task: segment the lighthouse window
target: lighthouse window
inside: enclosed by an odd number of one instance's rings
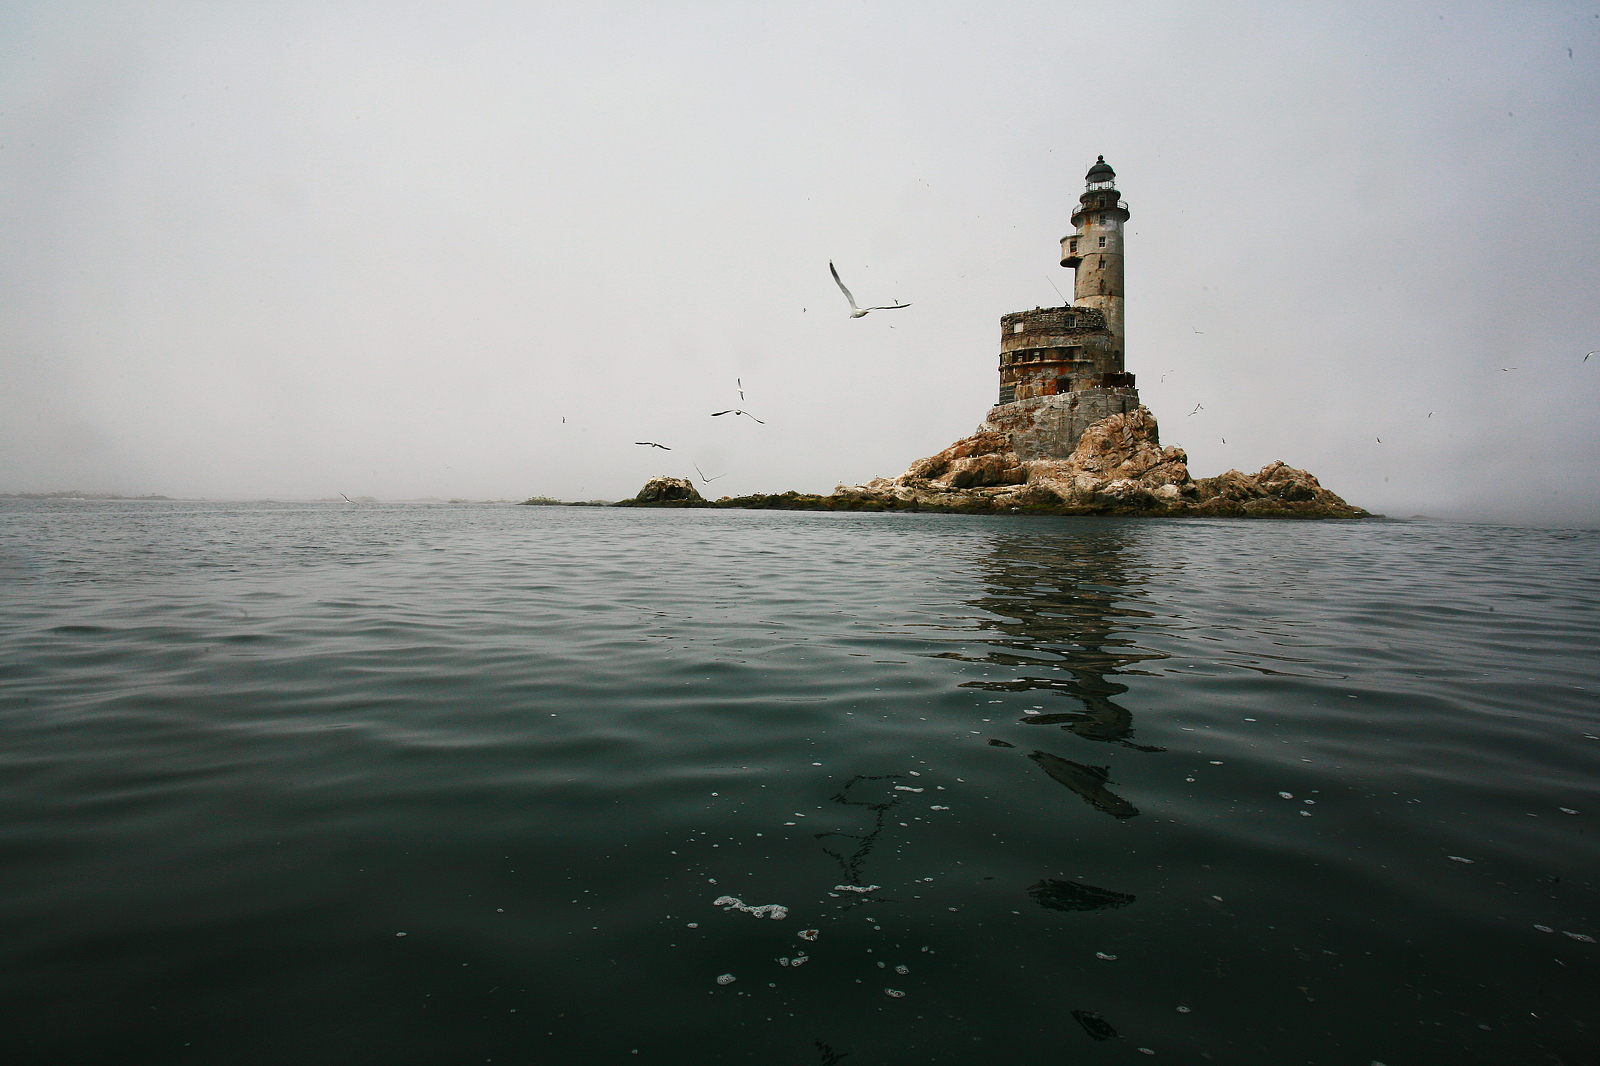
[[[1069,242],[1069,253],[1075,253],[1077,249],[1077,240],[1072,238]]]
[[[1098,240],[1098,247],[1105,247],[1106,241],[1106,237],[1102,236]]]
[[[1104,267],[1105,265],[1104,256],[1102,255],[1098,257],[1098,267]]]
[[[1013,324],[1013,333],[1018,334],[1023,333],[1025,329],[1025,323],[1020,321]]]

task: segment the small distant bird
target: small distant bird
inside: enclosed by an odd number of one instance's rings
[[[1225,438],[1220,438],[1222,444],[1226,444]]]
[[[1199,411],[1203,409],[1202,405],[1197,403],[1196,407],[1188,414],[1191,416]]]
[[[873,310],[890,309],[895,309],[912,306],[909,304],[902,304],[897,301],[892,305],[880,305],[863,309],[858,307],[852,295],[840,278],[834,264],[830,261],[830,271],[836,283],[844,294],[852,309],[851,318],[861,318]]]
[[[1430,411],[1427,417],[1430,418],[1432,417],[1433,412]]]
[[[1501,372],[1517,371],[1520,368],[1501,368]]]
[[[649,446],[664,450],[673,450],[667,446],[662,445],[658,443],[645,441],[634,442],[638,445]]]
[[[721,411],[712,413],[711,417],[716,417],[727,414],[742,415],[749,417],[761,424],[766,424],[750,413],[735,409]]]
[[[1586,354],[1584,358],[1581,362],[1586,362],[1589,357],[1594,354],[1600,354],[1600,350],[1592,351]]]
[[[345,502],[353,504],[353,501],[346,495],[341,492],[341,495]]]
[[[708,477],[698,468],[697,464],[692,464],[701,477],[702,481],[709,484],[711,482],[727,475],[726,474],[715,477],[716,478]]]
[[[1195,334],[1200,335],[1204,335],[1202,331],[1194,331]]]
[[[736,386],[742,402],[745,398],[742,388],[742,380],[736,377]]]
[[[1375,437],[1375,439],[1378,443],[1382,443],[1381,438],[1377,437]]]
[[[1161,375],[1160,381],[1164,382],[1165,377],[1171,373],[1176,371],[1169,370],[1165,372]]]

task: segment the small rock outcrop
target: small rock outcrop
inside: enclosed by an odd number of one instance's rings
[[[688,479],[665,476],[655,476],[648,480],[634,499],[641,503],[663,503],[678,502],[686,504],[705,503],[704,499]]]
[[[1157,421],[1142,405],[1134,411],[1109,416],[1087,428],[1070,458],[1020,460],[1007,434],[983,428],[932,457],[918,460],[896,479],[877,478],[858,486],[838,486],[831,498],[838,509],[884,507],[968,511],[1040,510],[1079,514],[1125,513],[1327,517],[1361,517],[1368,514],[1321,486],[1313,475],[1276,461],[1252,475],[1233,470],[1216,477],[1194,480],[1189,473],[1186,453],[1180,447],[1160,445]]]

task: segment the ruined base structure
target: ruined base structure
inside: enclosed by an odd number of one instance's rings
[[[1121,371],[1121,352],[1101,310],[1089,307],[1063,306],[1002,315],[999,402],[990,411],[979,431],[1007,433],[1018,456],[1025,460],[1069,458],[1088,426],[1114,414],[1126,414],[1140,407],[1134,376]]]
[[[992,408],[979,431],[1004,433],[1009,437],[1014,451],[1024,460],[1069,458],[1085,431],[1095,423],[1114,414],[1124,414],[1137,410],[1141,405],[1134,389],[1090,389],[1077,392],[1026,399]]]

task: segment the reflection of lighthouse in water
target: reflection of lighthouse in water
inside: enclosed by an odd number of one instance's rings
[[[1138,663],[1166,656],[1137,647],[1118,619],[1149,617],[1126,603],[1134,593],[1124,563],[1125,544],[1120,530],[1104,529],[1085,536],[1052,538],[1025,536],[997,538],[985,563],[986,594],[968,602],[983,614],[974,622],[991,648],[986,656],[945,652],[946,657],[989,663],[1016,671],[1010,680],[967,681],[961,686],[989,691],[1051,693],[1078,705],[1070,710],[1024,714],[1018,722],[1034,726],[1056,726],[1086,740],[1113,743],[1146,752],[1160,752],[1163,748],[1135,743],[1132,713],[1112,699],[1128,689],[1111,678]],[[1109,790],[1106,767],[1089,766],[1042,751],[1029,756],[1048,774],[1102,812],[1122,819],[1139,814],[1135,806]]]
[[[1118,623],[1119,618],[1146,618],[1147,614],[1125,605],[1131,594],[1121,556],[1122,540],[1109,530],[1092,538],[1073,538],[1073,543],[1030,537],[998,538],[987,563],[988,594],[968,602],[988,615],[975,622],[993,649],[979,660],[1020,670],[1011,681],[968,681],[963,687],[1015,692],[1042,690],[1079,702],[1081,710],[1025,716],[1021,721],[1033,725],[1058,725],[1085,739],[1117,743],[1145,751],[1164,750],[1133,743],[1133,715],[1112,700],[1128,687],[1109,678],[1135,664],[1166,656],[1137,647]]]

